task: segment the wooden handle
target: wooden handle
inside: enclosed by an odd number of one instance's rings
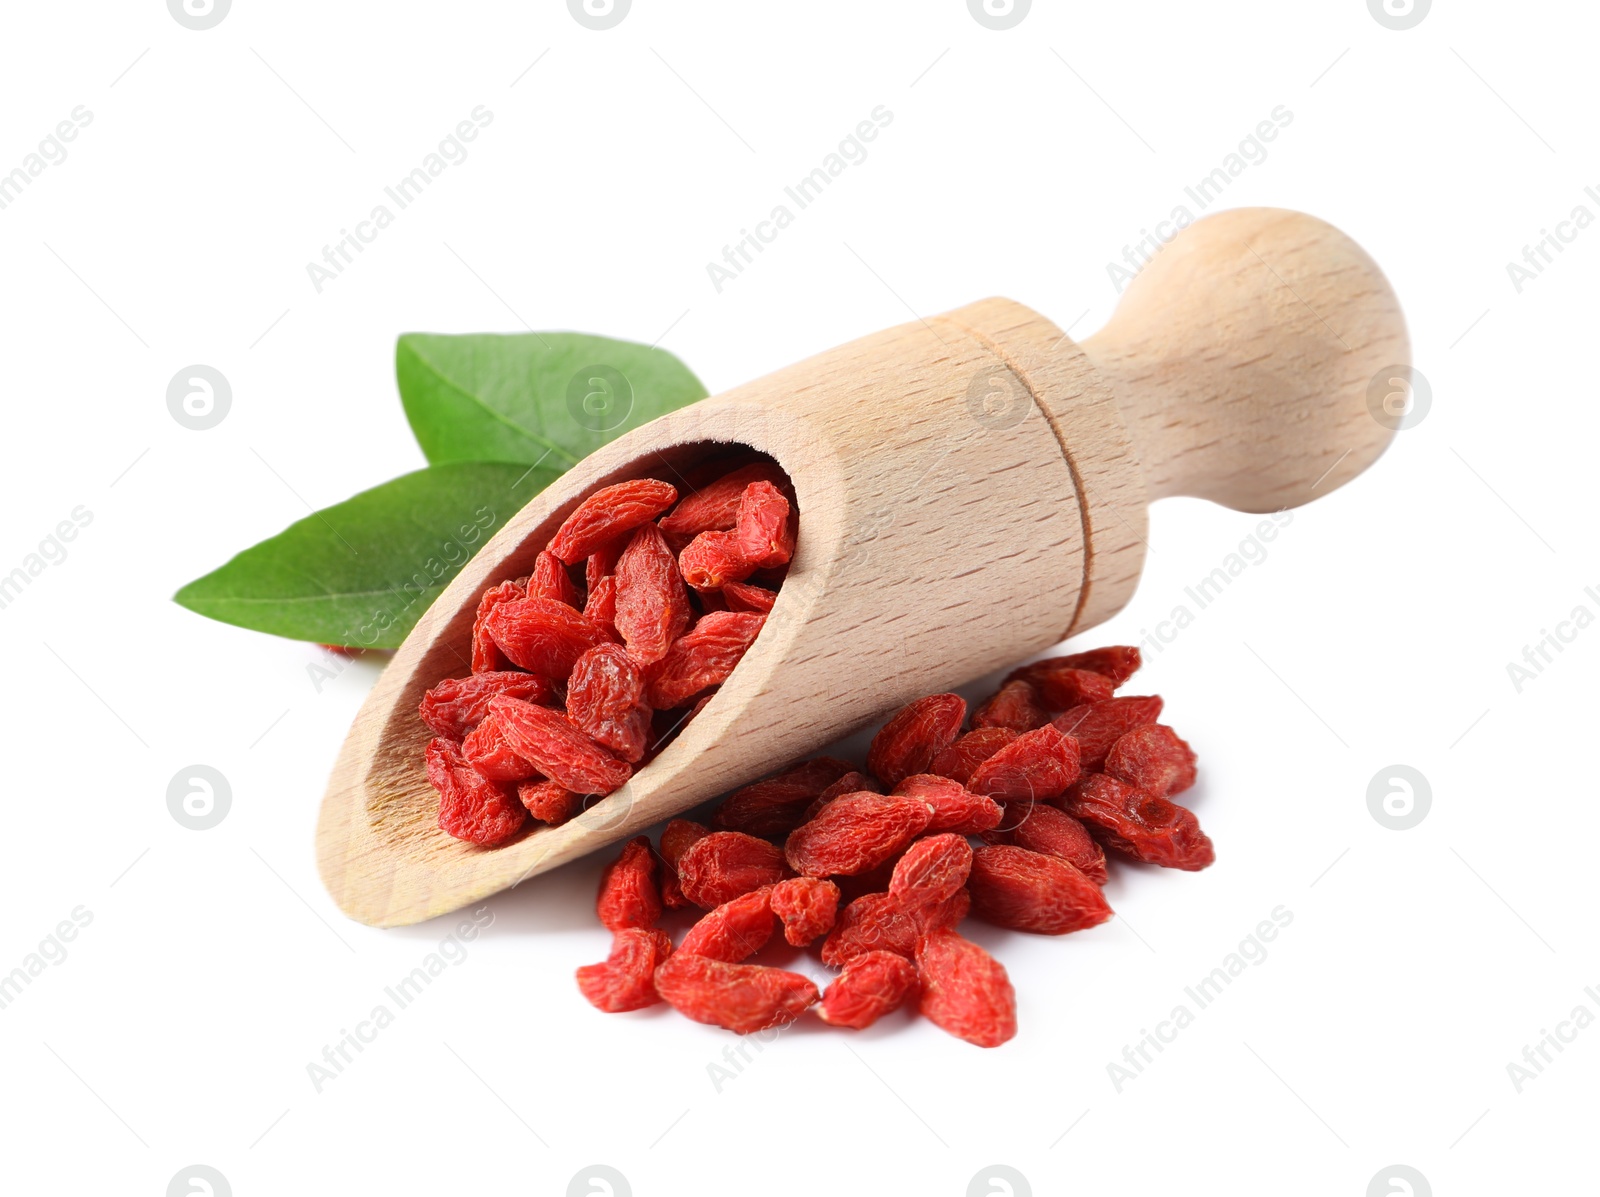
[[[1369,410],[1368,393],[1375,377],[1409,365],[1408,339],[1398,300],[1377,265],[1354,241],[1321,220],[1291,211],[1257,208],[1217,213],[1180,232],[1135,278],[1106,328],[1079,344],[1113,391],[1136,446],[1150,498],[1192,494],[1244,511],[1263,512],[1301,505],[1349,481],[1379,457],[1394,433]]]

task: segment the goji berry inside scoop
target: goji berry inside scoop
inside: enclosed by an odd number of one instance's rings
[[[419,715],[433,737],[426,747],[427,776],[439,795],[439,827],[456,838],[487,849],[512,842],[532,826],[557,826],[623,786],[663,750],[726,681],[760,633],[783,585],[798,539],[798,515],[792,485],[777,464],[745,452],[660,465],[660,474],[619,481],[585,495],[539,550],[527,575],[498,580],[481,595],[474,615],[467,675],[440,679],[422,698]]]

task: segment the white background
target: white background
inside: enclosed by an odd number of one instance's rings
[[[1590,1185],[1600,1030],[1589,1028],[1518,1094],[1506,1067],[1600,986],[1593,903],[1595,666],[1600,631],[1586,630],[1519,694],[1506,668],[1600,584],[1592,527],[1596,231],[1586,231],[1519,295],[1505,268],[1600,185],[1591,88],[1597,19],[1588,4],[1442,3],[1414,30],[1386,30],[1359,0],[1215,5],[1038,3],[1013,31],[982,28],[959,0],[786,4],[639,1],[615,30],[590,32],[557,3],[242,1],[210,32],[183,29],[159,1],[7,5],[0,45],[0,170],[10,170],[80,104],[94,121],[0,217],[0,306],[7,367],[0,574],[19,564],[78,505],[93,521],[0,617],[6,674],[0,973],[15,967],[79,905],[94,920],[0,1016],[5,1191],[160,1194],[187,1164],[219,1168],[235,1193],[563,1192],[587,1164],[619,1168],[635,1193],[963,1193],[985,1165],[1017,1168],[1036,1192],[1362,1193],[1388,1164],[1418,1168],[1436,1193],[1563,1192]],[[1062,941],[968,926],[1008,967],[1019,991],[1021,1034],[987,1053],[901,1014],[860,1035],[807,1024],[779,1037],[717,1093],[707,1069],[735,1039],[665,1011],[606,1018],[583,1004],[570,975],[608,947],[590,908],[598,863],[579,864],[490,901],[493,926],[335,1081],[316,1094],[305,1068],[450,933],[454,920],[383,933],[347,922],[320,887],[311,835],[326,772],[379,663],[359,662],[316,691],[307,670],[327,653],[203,620],[168,601],[175,588],[307,512],[421,464],[393,391],[397,333],[573,328],[664,344],[718,390],[874,329],[1002,293],[1087,335],[1116,305],[1105,267],[1280,104],[1294,120],[1223,202],[1304,208],[1350,232],[1384,267],[1402,299],[1434,407],[1364,478],[1301,511],[1258,563],[1149,664],[1133,692],[1158,692],[1203,762],[1193,804],[1218,846],[1218,864],[1199,876],[1124,867],[1107,890],[1119,919]],[[1250,533],[1256,519],[1187,499],[1155,508],[1146,575],[1129,609],[1082,644],[1137,640]],[[495,115],[470,152],[319,295],[304,268],[478,104]],[[869,152],[720,295],[704,268],[879,104],[895,115]],[[1105,1069],[1280,905],[1294,915],[1271,949],[1119,1094]],[[167,380],[194,361],[221,369],[235,397],[221,426],[194,433],[168,416]],[[231,780],[232,812],[210,832],[182,829],[165,808],[168,779],[198,761]],[[1428,777],[1433,808],[1413,831],[1386,830],[1367,812],[1368,781],[1397,762]]]

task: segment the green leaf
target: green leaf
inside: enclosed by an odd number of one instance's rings
[[[703,398],[707,392],[695,375],[671,353],[644,345],[583,334],[549,333],[450,335],[412,333],[399,337],[396,353],[397,380],[405,412],[427,459],[434,464],[466,460],[519,461],[565,469],[606,443],[660,415]]]
[[[433,466],[401,476],[298,521],[280,533],[244,551],[213,572],[183,587],[174,597],[179,604],[212,619],[286,637],[361,648],[394,648],[464,564],[508,519],[563,471],[559,469],[501,462],[472,462]]]

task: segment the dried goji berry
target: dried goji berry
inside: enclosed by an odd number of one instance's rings
[[[691,844],[677,860],[678,876],[684,895],[701,908],[712,909],[746,893],[782,880],[784,875],[783,853],[772,844],[740,832],[723,831],[710,833]]]
[[[1009,804],[1007,808],[1008,821],[1013,827],[1010,842],[1020,848],[1062,859],[1071,864],[1098,885],[1104,886],[1108,878],[1106,859],[1103,849],[1096,843],[1083,823],[1060,810],[1042,803],[1016,803],[1022,809],[1014,811]]]
[[[926,772],[951,779],[964,786],[970,781],[972,775],[983,762],[1016,739],[1019,733],[1006,728],[991,727],[976,729],[961,736],[935,757]]]
[[[1121,686],[1142,664],[1140,649],[1132,646],[1109,646],[1049,659],[1025,666],[1013,672],[1010,676],[1030,676],[1029,671],[1047,673],[1057,670],[1086,670],[1106,676],[1114,686]]]
[[[831,967],[841,967],[860,955],[876,951],[887,951],[910,958],[914,954],[921,927],[915,913],[898,899],[886,893],[868,893],[849,902],[838,914],[836,923],[820,950],[823,962]]]
[[[814,819],[792,831],[785,842],[785,857],[795,872],[809,876],[848,875],[864,872],[896,855],[926,828],[933,815],[932,805],[920,799],[903,796],[862,793],[838,798],[827,804]]]
[[[852,959],[824,993],[818,1013],[820,1018],[831,1025],[863,1030],[900,1006],[917,985],[917,969],[910,960],[891,951],[867,952]]]
[[[946,693],[928,696],[910,703],[894,715],[874,737],[867,758],[868,770],[891,788],[910,775],[928,772],[935,757],[954,741],[966,716],[966,703],[958,694]]]
[[[672,954],[672,942],[665,932],[651,929],[625,928],[614,932],[612,950],[604,963],[581,966],[576,971],[578,986],[584,997],[598,1009],[608,1013],[618,1013],[645,1008],[661,1001],[654,984],[654,973]]]
[[[594,587],[590,588],[583,610],[584,618],[609,636],[615,632],[617,585],[615,577],[609,575],[599,579]]]
[[[647,701],[652,708],[662,710],[680,706],[705,689],[724,682],[760,632],[765,616],[751,613],[711,612],[702,616],[692,629],[676,640],[663,658],[647,669]]]
[[[664,860],[676,869],[677,865],[683,854],[691,845],[711,834],[711,828],[693,821],[679,818],[675,818],[668,821],[661,834],[660,843],[660,853]]]
[[[731,582],[742,582],[756,571],[756,563],[743,553],[737,532],[709,531],[698,534],[680,553],[678,560],[681,573],[686,583],[701,592],[716,591]]]
[[[535,819],[550,826],[558,826],[568,821],[581,811],[583,798],[554,781],[545,780],[522,782],[517,789],[518,798]]]
[[[681,944],[680,951],[730,963],[742,961],[762,948],[772,936],[776,922],[770,903],[771,887],[763,887],[718,906],[702,917],[690,930]]]
[[[517,754],[505,739],[499,719],[491,713],[462,742],[462,752],[469,763],[486,779],[496,782],[516,782],[535,777],[539,771],[534,765]]]
[[[490,700],[498,694],[517,698],[539,705],[547,705],[554,700],[554,689],[548,678],[519,671],[493,671],[476,673],[462,678],[445,679],[426,692],[420,704],[420,714],[424,723],[436,733],[447,738],[462,740],[487,716]]]
[[[845,794],[865,792],[883,793],[883,787],[879,781],[868,774],[853,770],[842,775],[817,795],[817,800],[824,803]]]
[[[1013,1038],[1016,1032],[1015,993],[1004,968],[977,945],[950,931],[937,931],[926,936],[915,954],[921,988],[919,1011],[950,1034],[981,1047],[996,1047]]]
[[[848,763],[830,758],[820,757],[784,772],[743,787],[724,800],[713,819],[716,826],[760,836],[782,837],[804,821],[804,811],[828,785],[851,771]]]
[[[969,882],[974,911],[982,918],[1008,928],[1040,934],[1059,935],[1094,927],[1110,918],[1112,912],[1099,886],[1065,860],[1013,846],[986,846],[975,851]]]
[[[1081,768],[1086,771],[1102,770],[1108,753],[1117,740],[1126,733],[1147,724],[1154,723],[1161,713],[1163,701],[1159,696],[1121,696],[1071,708],[1052,721],[1057,729],[1079,740]]]
[[[758,481],[748,485],[741,499],[735,529],[739,553],[757,569],[773,568],[788,563],[794,552],[795,536],[790,517],[791,511],[789,501],[770,482]]]
[[[578,658],[586,651],[610,640],[606,632],[589,621],[572,607],[553,599],[532,598],[501,602],[490,610],[484,622],[486,632],[508,659],[519,667],[564,682]]]
[[[974,772],[968,783],[969,790],[996,798],[1047,801],[1060,796],[1079,775],[1078,746],[1075,740],[1048,725],[1022,735],[987,759]]]
[[[628,841],[619,857],[608,866],[602,874],[597,901],[597,910],[601,923],[613,932],[627,928],[651,928],[659,920],[662,908],[657,881],[656,859],[647,837],[639,836]]]
[[[908,906],[917,907],[934,905],[948,900],[965,885],[973,860],[973,851],[963,834],[946,833],[925,837],[913,843],[895,864],[888,892]]]
[[[776,592],[761,587],[740,582],[725,583],[721,590],[721,594],[729,610],[760,613],[764,614],[770,612],[777,598]]]
[[[1168,725],[1148,724],[1126,733],[1118,739],[1106,755],[1105,772],[1151,793],[1164,797],[1183,792],[1194,784],[1197,772],[1196,757],[1191,748]]]
[[[917,798],[927,802],[934,808],[934,814],[926,829],[928,833],[951,832],[963,835],[977,835],[998,826],[1002,822],[1003,810],[993,798],[971,792],[953,779],[929,773],[913,775],[904,779],[895,789],[895,793]]]
[[[688,625],[691,614],[688,595],[673,554],[656,526],[646,525],[638,528],[616,564],[614,627],[627,644],[629,655],[642,666],[659,661]]]
[[[592,594],[601,579],[614,574],[617,560],[631,537],[631,533],[624,533],[596,547],[585,560],[585,583],[587,591]]]
[[[579,596],[564,564],[548,551],[544,551],[539,554],[527,587],[527,596],[554,599],[575,608],[579,607]]]
[[[438,826],[453,837],[484,846],[492,846],[506,841],[518,832],[526,822],[526,812],[504,787],[482,777],[468,762],[456,742],[440,737],[429,742],[424,754],[428,779],[440,795]]]
[[[540,773],[577,794],[610,794],[627,782],[633,771],[628,763],[613,756],[578,729],[560,712],[504,697],[496,697],[490,704],[491,713],[499,716],[504,736],[514,752],[534,764]]]
[[[1116,686],[1108,676],[1095,671],[1070,665],[1071,657],[1061,657],[1038,662],[1015,671],[1006,680],[1025,680],[1033,685],[1043,705],[1053,711],[1061,711],[1078,705],[1110,699]]]
[[[771,887],[770,904],[773,913],[782,921],[786,942],[797,947],[805,946],[833,929],[837,917],[840,890],[832,881],[810,877],[798,877],[782,881]]]
[[[756,462],[729,473],[684,497],[673,511],[659,521],[658,525],[667,535],[692,537],[706,531],[728,531],[735,527],[740,503],[746,488],[751,482],[764,481],[780,485],[784,480],[783,472],[771,462]]]
[[[572,565],[588,556],[607,541],[652,520],[677,500],[677,491],[671,484],[645,477],[602,488],[585,498],[563,523],[547,546],[547,550],[564,563]]]
[[[505,670],[507,662],[506,658],[496,645],[489,633],[486,624],[490,613],[501,604],[526,598],[526,587],[517,581],[508,581],[492,587],[480,598],[475,617],[471,642],[471,668],[474,673],[480,673]]]
[[[1041,705],[1036,688],[1024,679],[1014,679],[1004,683],[999,690],[974,711],[971,722],[974,728],[1005,727],[1020,733],[1031,731],[1043,726],[1051,720],[1049,714]]]
[[[725,963],[679,951],[671,956],[655,973],[656,990],[662,998],[691,1019],[744,1034],[793,1021],[820,998],[816,986],[807,978],[795,973],[759,965]]]
[[[1150,863],[1190,871],[1200,870],[1215,862],[1214,846],[1190,810],[1106,774],[1092,774],[1072,788],[1063,800],[1063,810],[1096,830],[1101,840],[1114,849]]]
[[[638,667],[622,647],[614,644],[603,644],[584,652],[575,665],[569,681],[566,704],[568,717],[580,731],[630,764],[636,764],[643,758],[651,727],[651,709],[643,702],[644,678]]]

